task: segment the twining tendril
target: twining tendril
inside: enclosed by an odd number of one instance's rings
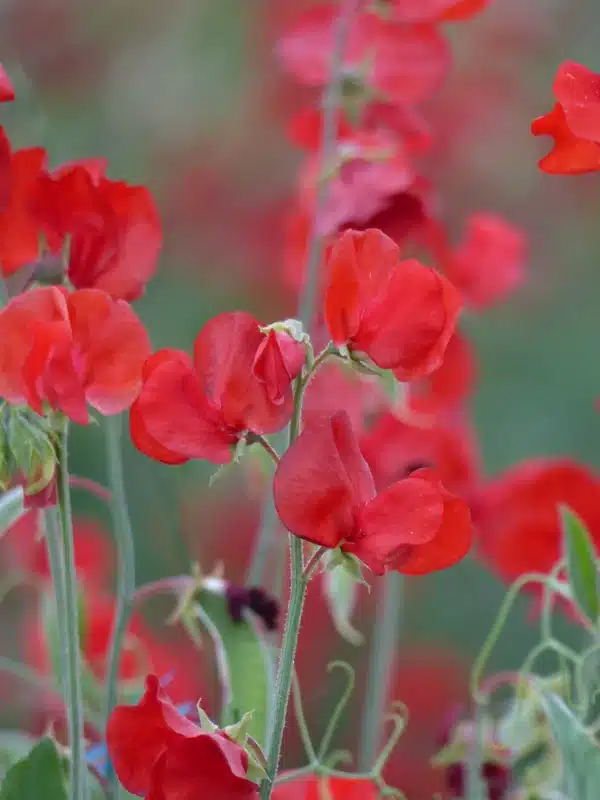
[[[505,596],[493,626],[472,668],[470,680],[470,691],[475,703],[483,703],[489,698],[481,689],[482,678],[489,660],[507,621],[518,596],[525,587],[530,584],[540,584],[545,587],[549,586],[548,597],[544,597],[542,613],[542,636],[546,639],[551,639],[551,623],[550,625],[552,591],[555,587],[556,581],[553,576],[542,573],[531,572],[523,575],[512,584]]]
[[[352,666],[346,662],[340,661],[333,661],[327,665],[327,671],[330,673],[336,670],[342,670],[345,674],[346,685],[335,707],[323,736],[319,750],[319,761],[324,762],[327,753],[341,717],[349,702],[354,690],[355,684],[355,672]]]
[[[310,763],[314,763],[319,761],[313,745],[303,706],[302,697],[297,671],[294,670],[292,681],[292,695],[294,710],[299,731],[306,755]]]
[[[379,777],[404,731],[408,720],[408,710],[406,706],[399,702],[392,703],[392,712],[385,715],[384,722],[392,722],[393,726],[392,731],[380,754],[375,762],[372,772],[375,776]]]

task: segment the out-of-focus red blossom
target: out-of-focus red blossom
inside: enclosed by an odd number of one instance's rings
[[[392,11],[393,17],[397,22],[408,23],[428,22],[461,21],[469,19],[484,10],[492,0],[387,0],[383,0],[383,8],[389,7]]]
[[[349,79],[363,87],[367,94],[397,105],[408,105],[423,101],[440,86],[450,64],[450,51],[447,43],[435,26],[426,24],[416,25],[405,25],[386,20],[374,13],[364,12],[356,16],[351,27],[343,62],[344,75]],[[304,13],[279,42],[279,52],[285,66],[298,81],[309,86],[321,86],[329,82],[330,54],[333,48],[333,30],[339,10],[336,5],[318,5]]]
[[[221,731],[211,733],[203,731],[195,724],[183,716],[169,700],[161,688],[157,677],[151,674],[146,681],[146,691],[137,706],[118,706],[112,713],[107,726],[107,744],[110,757],[120,781],[126,789],[136,795],[159,800],[196,800],[204,796],[216,800],[253,800],[258,797],[257,785],[246,778],[248,757],[244,749]]]
[[[534,136],[547,135],[554,139],[554,146],[550,153],[541,159],[538,164],[541,171],[551,174],[580,174],[600,170],[600,143],[578,137],[572,132],[568,124],[564,109],[560,104],[556,103],[551,112],[534,120],[531,126],[531,130]]]
[[[378,380],[362,375],[352,368],[332,362],[323,365],[311,380],[305,393],[302,412],[304,423],[308,424],[329,418],[342,407],[349,417],[355,430],[360,430],[366,415],[382,407],[386,401],[385,395]]]
[[[462,293],[466,303],[475,309],[484,309],[504,300],[523,280],[523,268],[526,257],[526,244],[524,235],[521,231],[497,215],[483,212],[471,214],[467,222],[465,238],[454,250],[448,246],[445,235],[439,228],[432,236],[434,251],[442,268],[450,280]]]
[[[203,458],[218,464],[228,463],[232,456],[232,448],[247,430],[257,434],[272,433],[284,427],[291,418],[293,403],[291,384],[283,387],[283,370],[296,369],[297,362],[285,364],[281,349],[283,340],[278,339],[268,347],[278,349],[282,359],[276,372],[266,368],[259,355],[258,374],[255,370],[257,355],[268,337],[250,314],[243,312],[218,314],[203,327],[195,341],[193,361],[185,352],[174,350],[160,350],[147,360],[144,370],[143,388],[130,413],[130,430],[135,445],[148,456],[168,464],[180,464],[192,458]]]
[[[361,450],[373,473],[377,489],[383,489],[408,474],[416,468],[425,466],[432,467],[439,474],[443,484],[451,491],[466,498],[470,497],[478,478],[478,461],[472,435],[460,417],[441,418],[427,424],[411,424],[398,418],[393,413],[387,412],[380,415],[370,429],[361,436],[360,444]]]
[[[371,133],[362,132],[340,142],[337,149],[334,164],[323,165],[317,155],[309,157],[300,172],[300,205],[308,215],[312,213],[319,184],[323,179],[323,170],[331,169],[333,173],[330,181],[327,201],[318,220],[319,231],[325,235],[330,235],[348,225],[362,226],[387,205],[390,198],[408,189],[414,181],[414,173],[402,145],[396,136],[384,131],[376,131]]]
[[[149,670],[170,677],[169,692],[179,702],[188,702],[190,697],[197,696],[202,687],[202,673],[198,666],[197,651],[185,636],[172,631],[169,638],[150,629],[138,613],[133,613],[119,664],[119,681],[140,682]],[[94,585],[86,582],[89,575],[94,575],[94,568],[87,572],[82,563],[78,570],[78,576],[88,589],[81,599],[81,649],[86,662],[96,679],[101,682],[105,679],[110,639],[114,622],[115,602],[112,597],[94,590]],[[30,616],[25,632],[25,656],[28,663],[45,675],[52,671],[51,656],[47,646],[42,615]]]
[[[156,268],[162,241],[160,218],[150,192],[146,188],[104,178],[105,163],[99,160],[91,160],[63,166],[52,173],[46,172],[39,178],[32,201],[41,227],[53,252],[59,252],[69,238],[68,276],[75,288],[99,288],[116,298],[134,300],[140,296]]]
[[[257,349],[253,364],[253,375],[265,386],[269,400],[276,405],[281,405],[286,399],[291,381],[295,379],[301,371],[305,360],[305,346],[286,332],[270,329]]]
[[[272,795],[273,800],[322,800],[326,798],[330,800],[376,800],[379,796],[379,791],[374,783],[366,780],[356,778],[323,778],[315,776],[291,780],[284,783],[275,785]],[[282,773],[283,778],[286,773]]]
[[[298,439],[283,456],[276,470],[273,488],[276,508],[282,522],[293,534],[321,546],[332,548],[340,546],[343,551],[355,555],[377,574],[383,574],[388,568],[407,574],[422,574],[449,567],[464,557],[471,546],[472,530],[467,505],[446,491],[436,474],[431,469],[420,469],[377,494],[372,474],[361,453],[347,413],[340,411],[328,419],[306,427]]]
[[[0,65],[0,103],[9,102],[15,99],[15,93],[13,85],[5,69],[1,63]]]
[[[401,138],[404,146],[408,152],[420,153],[427,150],[432,145],[432,136],[425,122],[414,108],[394,106],[373,102],[367,106],[362,116],[360,128],[351,123],[342,109],[337,111],[337,141],[349,140],[360,132],[372,132],[381,129],[388,129]],[[307,108],[297,114],[288,125],[287,132],[292,143],[301,148],[310,152],[318,152],[322,143],[322,131],[323,115],[321,110],[316,108]]]
[[[2,170],[0,177],[3,185],[0,191],[0,268],[4,277],[9,276],[25,264],[35,261],[39,253],[39,227],[31,207],[32,193],[46,161],[46,151],[41,148],[28,148],[11,152],[10,143],[2,131]]]
[[[412,382],[408,387],[406,402],[409,413],[427,417],[459,409],[470,395],[475,383],[476,373],[474,358],[471,346],[468,339],[456,331],[448,343],[441,366],[423,380]]]
[[[556,565],[561,555],[561,532],[558,505],[566,504],[587,524],[596,546],[600,546],[600,478],[587,467],[568,459],[538,459],[524,462],[489,482],[478,495],[473,510],[481,556],[505,581],[511,582],[522,574],[533,571],[547,573]]]
[[[447,713],[468,701],[469,663],[461,652],[446,647],[419,644],[408,647],[394,667],[388,702],[399,701],[406,703],[410,711],[411,721],[392,754],[384,773],[386,779],[391,785],[399,787],[410,800],[431,800],[438,792],[442,797],[446,786],[446,777],[443,771],[432,767],[431,759],[440,749],[440,722]]]
[[[40,524],[41,520],[39,512],[31,509],[7,530],[2,540],[9,567],[37,580],[47,581],[51,578],[46,547]],[[112,572],[113,564],[108,535],[97,522],[91,519],[76,518],[74,522],[74,540],[76,569],[80,582],[93,589],[106,587]]]
[[[554,96],[564,110],[569,128],[576,137],[583,139],[600,142],[600,74],[595,73],[587,67],[572,61],[567,61],[560,66],[555,77],[553,87]]]
[[[88,423],[88,403],[103,414],[116,414],[127,408],[136,396],[141,384],[143,364],[150,351],[149,339],[143,326],[128,304],[96,289],[84,289],[70,293],[60,287],[45,287],[29,291],[14,298],[0,313],[0,395],[11,403],[28,405],[39,414],[43,414],[43,402],[63,412],[77,423]]]
[[[459,293],[447,279],[413,259],[401,260],[397,245],[379,230],[370,229],[364,232],[346,231],[336,241],[329,252],[327,266],[329,278],[325,299],[325,314],[328,327],[334,342],[358,353],[365,353],[381,369],[393,369],[398,380],[407,381],[426,376],[439,367],[448,343],[454,332],[461,305]]]

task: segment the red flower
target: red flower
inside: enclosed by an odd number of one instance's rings
[[[371,471],[361,454],[347,414],[341,411],[328,419],[307,427],[281,459],[274,477],[275,504],[281,521],[294,534],[317,545],[333,548],[340,546],[344,552],[354,554],[378,575],[391,568],[407,574],[421,574],[448,567],[460,560],[469,551],[472,535],[468,509],[464,503],[448,493],[432,470],[420,469],[377,494]]]
[[[359,430],[366,415],[387,405],[387,398],[379,380],[371,376],[365,376],[344,362],[330,361],[320,367],[310,382],[304,397],[302,412],[304,424],[321,421],[330,417],[342,407],[347,413],[355,429]]]
[[[551,152],[539,161],[538,167],[544,172],[551,174],[580,174],[600,170],[600,142],[593,141],[577,137],[570,128],[562,105],[556,103],[552,111],[545,115],[534,120],[531,126],[531,130],[534,136],[549,135],[554,139],[554,145]]]
[[[563,108],[569,128],[575,136],[582,139],[600,142],[600,76],[584,66],[568,60],[561,65],[556,75],[553,86],[553,91],[557,101]]]
[[[258,434],[271,433],[283,428],[291,418],[293,403],[291,384],[285,385],[285,375],[292,376],[297,368],[297,352],[291,357],[297,342],[288,343],[282,350],[282,338],[269,341],[270,334],[263,333],[255,319],[248,313],[236,312],[220,314],[208,322],[199,333],[195,343],[193,361],[182,351],[162,350],[153,355],[145,364],[143,389],[131,409],[130,422],[131,435],[135,445],[148,456],[168,464],[182,463],[191,458],[203,458],[219,464],[226,463],[231,459],[232,447],[248,431]]]
[[[246,778],[248,757],[243,748],[222,732],[207,733],[180,714],[163,692],[156,676],[149,675],[146,682],[146,692],[137,706],[119,706],[112,713],[107,726],[107,743],[109,754],[119,779],[127,791],[150,800],[197,800],[205,797],[214,800],[252,800],[258,797],[257,785]]]
[[[558,508],[561,503],[567,505],[588,525],[596,546],[600,546],[600,479],[589,469],[569,459],[541,459],[524,462],[491,481],[480,494],[474,513],[478,529],[481,552],[486,561],[506,580],[511,582],[524,573],[532,571],[548,573],[560,559],[562,551],[562,538]]]
[[[426,123],[414,108],[402,106],[396,106],[378,102],[371,102],[365,110],[360,122],[360,127],[351,123],[343,109],[337,111],[337,141],[349,140],[361,133],[371,133],[386,128],[402,139],[403,146],[410,152],[424,152],[432,145],[432,137]],[[290,139],[296,146],[313,153],[319,151],[322,141],[322,129],[323,115],[321,109],[311,107],[299,112],[292,120],[288,126],[287,132]]]
[[[321,800],[326,797],[331,800],[376,800],[379,796],[379,791],[375,784],[367,780],[358,778],[322,778],[313,776],[306,778],[302,778],[275,785],[272,795],[273,800]]]
[[[108,294],[97,290],[79,290],[70,294],[63,288],[47,287],[32,290],[16,297],[0,312],[0,396],[13,404],[26,404],[42,415],[44,402],[82,424],[88,423],[88,403],[105,415],[120,413],[129,406],[140,389],[143,364],[150,350],[148,337],[141,323],[127,303],[113,300]]]
[[[351,28],[344,59],[344,73],[349,79],[369,90],[384,101],[399,105],[413,104],[424,100],[440,86],[449,65],[450,55],[446,41],[434,25],[405,25],[387,21],[375,14],[365,12],[357,15]],[[321,86],[329,82],[330,56],[333,46],[333,30],[338,11],[337,6],[320,5],[304,13],[289,32],[280,41],[280,55],[286,67],[299,82],[311,86]]]
[[[332,246],[328,259],[329,279],[325,300],[326,321],[333,340],[338,345],[346,344],[352,351],[366,353],[375,364],[383,369],[392,369],[399,380],[406,381],[425,376],[440,366],[447,345],[454,331],[461,304],[459,294],[447,279],[413,259],[401,261],[397,245],[380,231],[371,228],[365,232],[345,231]]]
[[[453,411],[461,407],[469,396],[475,383],[476,371],[472,349],[468,340],[457,331],[449,341],[442,364],[424,380],[414,382],[409,385],[406,402],[409,412],[427,416],[449,411]]]
[[[113,181],[104,177],[105,162],[97,160],[68,164],[51,174],[46,173],[39,180],[34,200],[37,216],[53,251],[58,252],[69,237],[69,254],[68,273],[71,283],[77,288],[100,288],[116,298],[134,300],[142,294],[146,284],[155,271],[162,242],[161,223],[153,200],[147,188],[128,185],[121,181]]]
[[[0,103],[12,101],[15,97],[15,93],[13,85],[8,76],[2,64],[0,64]]]
[[[490,0],[390,0],[395,20],[404,23],[432,22],[441,21],[460,21],[468,19],[480,12],[489,4]]]
[[[23,516],[7,530],[2,540],[4,547],[8,549],[8,555],[10,566],[27,576],[46,581],[50,579],[50,571],[46,544],[41,532],[39,511],[31,510]],[[107,585],[112,572],[112,559],[108,535],[97,522],[91,519],[76,518],[74,524],[76,569],[80,583],[85,583],[86,587],[99,588]]]
[[[2,131],[2,169],[0,173],[1,188],[0,195],[0,268],[4,276],[11,275],[22,266],[37,259],[39,252],[39,226],[31,208],[31,196],[46,159],[46,152],[41,148],[29,148],[16,151],[11,154],[9,141]]]
[[[287,333],[270,329],[258,347],[253,364],[253,375],[265,386],[269,400],[276,405],[281,405],[285,400],[289,391],[290,382],[298,376],[302,369],[305,359],[305,348],[303,344],[295,340]]]
[[[467,498],[470,494],[478,473],[475,449],[469,431],[460,419],[437,420],[429,424],[411,424],[398,418],[393,414],[388,412],[380,415],[368,431],[361,436],[360,444],[361,450],[373,473],[377,488],[381,490],[422,466],[432,467],[439,475],[444,485],[453,492]]]
[[[462,243],[452,251],[443,242],[445,235],[438,230],[438,254],[440,263],[449,279],[462,293],[467,304],[474,308],[484,309],[502,300],[523,281],[523,266],[526,255],[526,245],[523,233],[497,215],[483,212],[470,215],[467,224],[466,234]]]
[[[396,136],[384,131],[358,133],[349,138],[340,141],[335,156],[335,163],[323,166],[317,156],[310,157],[305,164],[300,176],[301,191],[300,202],[306,213],[312,214],[318,186],[323,177],[322,170],[335,168],[335,173],[330,181],[327,202],[319,217],[318,224],[322,234],[329,235],[348,225],[362,226],[387,205],[391,197],[407,190],[414,182],[414,173],[403,149]]]

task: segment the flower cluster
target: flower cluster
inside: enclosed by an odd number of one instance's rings
[[[383,585],[382,646],[374,636],[373,682],[386,702],[393,647],[398,622],[389,598],[398,575],[421,576],[451,568],[470,554],[513,586],[470,677],[474,714],[453,715],[437,742],[438,785],[457,798],[488,792],[490,799],[567,797],[573,766],[560,746],[565,729],[594,767],[576,783],[598,775],[597,724],[584,725],[594,700],[586,659],[597,661],[600,590],[596,552],[600,544],[600,477],[571,458],[532,458],[490,479],[480,464],[469,408],[479,368],[462,320],[505,301],[522,283],[528,247],[521,229],[495,213],[476,209],[465,219],[463,236],[455,240],[445,192],[427,175],[424,158],[441,154],[444,133],[426,120],[453,61],[445,26],[470,20],[488,8],[488,0],[344,0],[303,10],[281,35],[277,55],[295,82],[321,98],[289,121],[287,136],[304,154],[285,224],[284,278],[298,296],[298,317],[270,322],[243,310],[222,312],[202,323],[190,351],[154,347],[134,306],[155,272],[163,238],[157,209],[148,189],[109,178],[103,158],[50,166],[44,148],[14,149],[4,127],[0,129],[0,529],[9,574],[35,590],[38,603],[25,624],[25,655],[37,685],[30,727],[48,732],[62,789],[67,782],[70,800],[89,800],[91,774],[107,796],[117,796],[117,780],[129,794],[151,800],[366,800],[403,794],[388,783],[388,760],[405,725],[404,712],[394,704],[390,737],[362,772],[338,770],[330,745],[350,690],[331,714],[320,749],[311,742],[297,685],[296,654],[308,584],[318,580],[334,626],[351,644],[363,640],[350,621],[361,584]],[[213,479],[235,465],[266,494],[263,525],[245,583],[233,581],[230,564],[205,574],[195,562],[190,575],[170,576],[135,588],[133,546],[116,428],[106,427],[111,490],[68,474],[68,427],[126,413],[131,441],[142,455],[173,468],[197,458],[219,467]],[[552,135],[554,147],[538,164],[544,173],[573,174],[600,170],[600,75],[569,61],[555,75],[553,111],[532,122],[533,135]],[[484,679],[485,665],[513,601],[522,587],[538,590],[542,640],[521,671]],[[205,687],[205,668],[195,665],[207,639],[213,647],[221,696],[218,726],[203,709],[171,702],[187,701]],[[71,491],[80,484],[112,507],[116,548],[113,555],[102,525],[72,514]],[[279,771],[289,697],[298,718],[309,763],[296,771]],[[551,618],[557,599],[571,621],[592,637],[590,648],[581,656],[554,636]],[[139,603],[164,592],[173,598],[169,634],[159,638],[139,611]],[[276,681],[271,681],[273,640],[277,636],[285,592],[281,586],[288,538],[291,578]],[[547,649],[561,658],[561,674],[532,682],[528,670]],[[497,686],[506,684],[514,688],[515,699],[498,710],[487,702]],[[448,700],[441,685],[439,697],[427,690],[428,716],[440,717]],[[0,65],[0,104],[15,99],[14,86]],[[11,788],[28,769],[26,758],[0,777]],[[273,560],[273,588],[263,579]],[[46,675],[58,678],[66,703]],[[377,750],[381,730],[370,731]]]

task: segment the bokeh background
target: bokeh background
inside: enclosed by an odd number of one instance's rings
[[[0,58],[14,81],[18,100],[1,112],[14,146],[45,145],[53,164],[99,155],[109,159],[109,176],[149,186],[157,199],[164,225],[164,245],[158,274],[137,306],[155,345],[189,348],[200,326],[217,311],[246,308],[267,321],[294,314],[294,298],[282,279],[283,220],[301,155],[286,140],[285,124],[308,97],[284,73],[274,52],[278,36],[306,3],[275,0],[2,0],[0,7]],[[593,403],[600,390],[598,291],[600,192],[597,176],[564,178],[541,175],[535,164],[547,145],[529,135],[530,121],[550,108],[552,76],[559,62],[571,58],[599,71],[600,5],[591,0],[501,0],[497,0],[477,20],[449,29],[456,65],[434,103],[443,145],[423,167],[445,193],[447,221],[458,231],[466,214],[481,209],[499,212],[526,232],[530,252],[525,285],[505,304],[465,323],[476,347],[480,375],[471,407],[485,472],[492,475],[528,456],[566,454],[600,468],[599,419]],[[413,708],[414,722],[394,759],[394,776],[410,798],[430,798],[436,779],[425,777],[426,761],[441,722],[442,710],[465,697],[467,668],[490,627],[505,588],[485,568],[471,560],[444,574],[409,583],[394,691]],[[224,557],[230,578],[241,581],[259,514],[259,493],[234,475],[208,490],[209,465],[195,462],[176,469],[153,464],[126,443],[126,479],[137,543],[138,582],[189,571],[190,560],[198,560],[207,569]],[[308,712],[317,731],[335,696],[323,669],[329,658],[341,655],[358,665],[361,679],[367,650],[336,644],[317,588],[311,597],[312,652],[300,658]],[[72,471],[106,482],[103,443],[100,428],[92,427],[73,436]],[[534,640],[526,602],[520,604],[494,663],[498,668],[517,667]],[[21,647],[24,604],[11,594],[4,603],[2,648],[13,653]],[[76,513],[109,524],[103,504],[78,491]],[[199,670],[209,698],[215,690],[208,651],[185,669]],[[357,612],[357,626],[369,634],[374,602],[366,594]],[[356,693],[344,743],[356,741],[360,693]],[[291,736],[287,759],[296,764],[300,752]]]

